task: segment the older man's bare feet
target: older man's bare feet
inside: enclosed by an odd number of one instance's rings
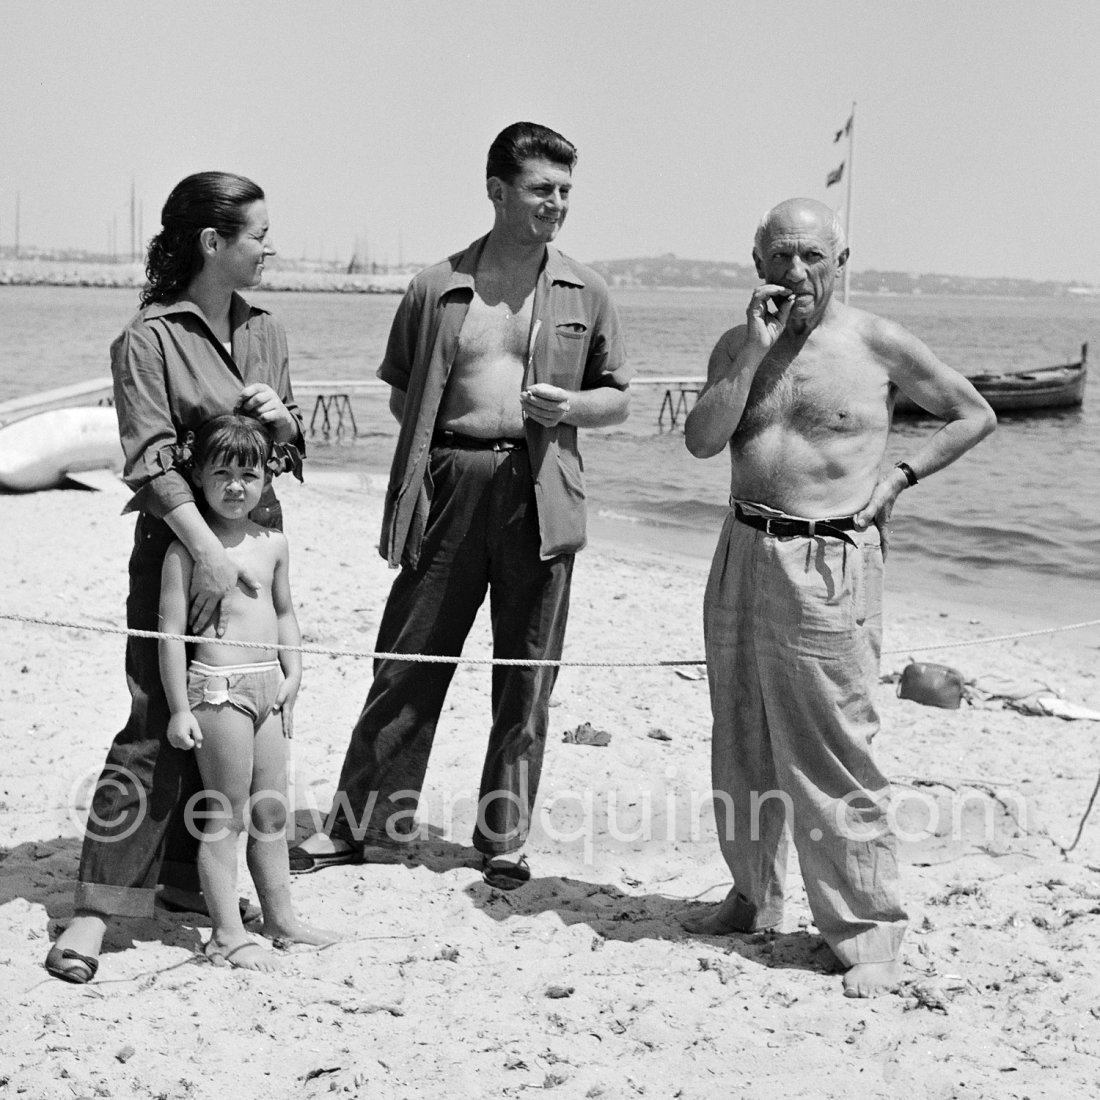
[[[781,906],[775,907],[764,914],[744,896],[732,891],[721,903],[706,910],[681,918],[681,924],[690,934],[719,936],[739,933],[746,934],[762,931],[774,931],[780,927],[782,916]]]
[[[812,957],[825,973],[832,975],[843,973],[847,969],[835,954],[826,942],[822,941],[812,950]]]
[[[751,931],[739,922],[730,919],[724,915],[722,906],[716,906],[712,910],[681,918],[680,924],[688,933],[696,935],[721,936]]]
[[[900,961],[892,960],[887,962],[858,964],[848,969],[843,978],[844,996],[852,998],[869,998],[894,989],[901,983],[902,969]]]

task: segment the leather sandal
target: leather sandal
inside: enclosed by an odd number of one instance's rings
[[[353,848],[339,851],[322,853],[311,853],[298,846],[292,846],[288,852],[289,871],[293,875],[313,873],[327,867],[347,865],[358,865],[365,862],[363,854],[359,849]]]
[[[45,967],[49,974],[63,981],[75,984],[86,984],[94,978],[99,966],[98,958],[81,954],[71,949],[55,946],[48,952],[45,962]]]
[[[488,885],[499,890],[512,891],[531,881],[532,873],[525,855],[517,861],[501,857],[486,857],[483,866],[483,878]]]

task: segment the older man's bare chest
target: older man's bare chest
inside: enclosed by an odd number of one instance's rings
[[[856,341],[830,341],[775,348],[759,366],[735,437],[745,443],[760,432],[777,429],[798,434],[807,440],[824,442],[840,437],[879,432],[888,418],[888,378],[883,366]]]

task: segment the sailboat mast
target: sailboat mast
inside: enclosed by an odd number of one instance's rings
[[[848,126],[847,187],[846,200],[845,231],[849,248],[851,247],[852,233],[852,199],[854,156],[855,116],[856,104],[853,100]],[[843,299],[844,305],[848,305],[850,280],[850,263],[844,263]]]

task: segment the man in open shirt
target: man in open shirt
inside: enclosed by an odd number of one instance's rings
[[[577,429],[615,424],[627,417],[629,376],[617,316],[602,279],[552,246],[568,210],[576,150],[556,132],[532,123],[515,123],[500,134],[489,151],[486,181],[495,221],[487,236],[416,276],[398,309],[379,376],[392,386],[390,406],[401,425],[387,496],[380,551],[400,572],[392,587],[378,635],[378,651],[458,656],[487,590],[490,594],[495,657],[554,661],[562,654],[574,554],[586,543],[584,478]],[[370,857],[370,846],[389,846],[410,835],[437,723],[455,664],[377,661],[374,681],[348,747],[327,835],[317,833],[291,852],[291,868],[299,873]],[[481,782],[474,846],[485,857],[486,879],[512,889],[530,876],[521,855],[540,776],[556,667],[495,666],[492,675],[492,722]]]

